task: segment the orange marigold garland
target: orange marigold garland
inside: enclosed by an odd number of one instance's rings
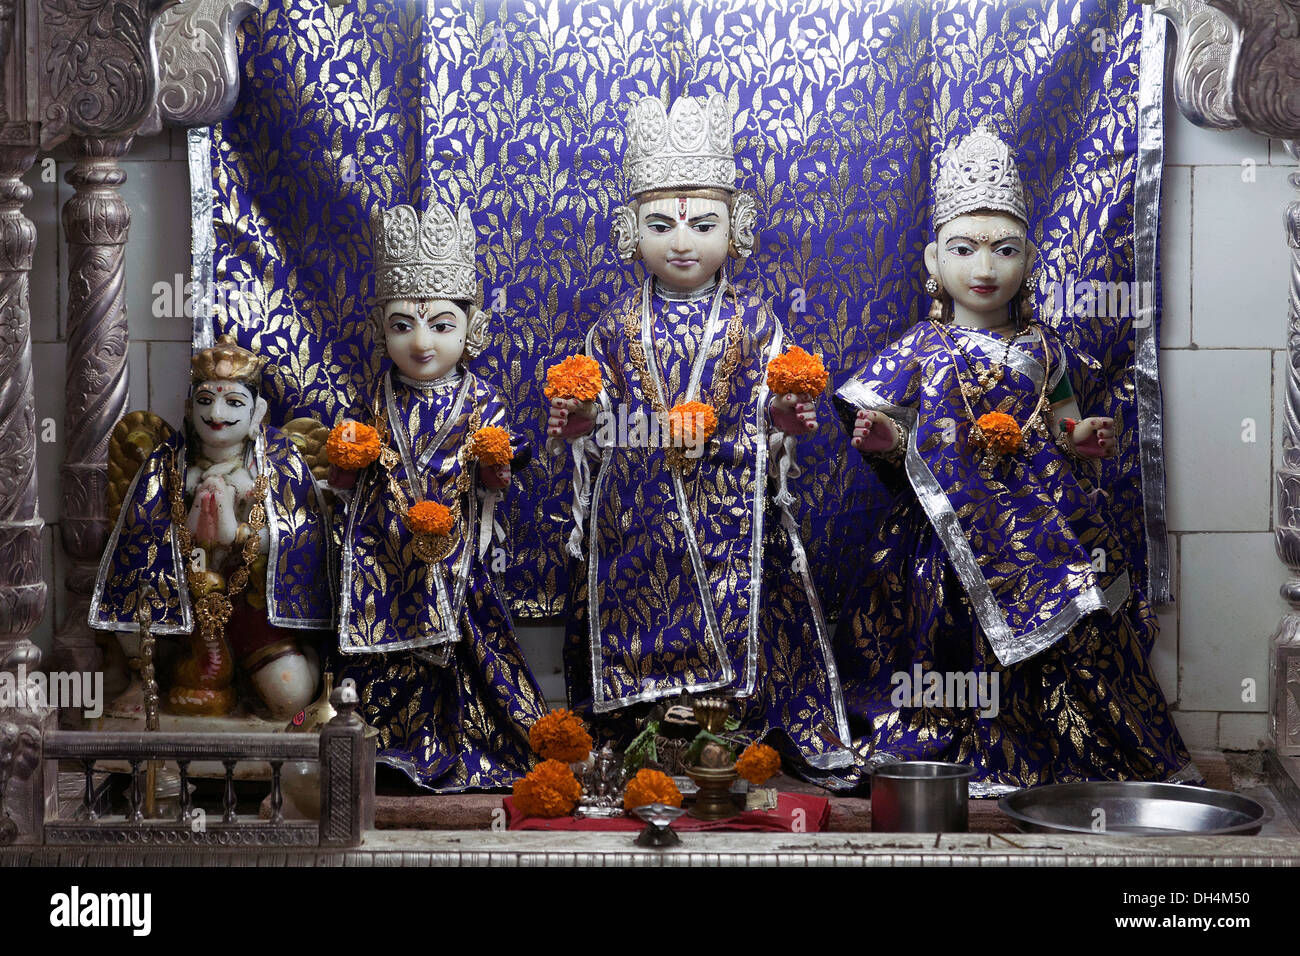
[[[569,814],[576,808],[581,792],[581,786],[568,765],[558,760],[550,759],[544,761],[523,778],[515,781],[512,788],[515,806],[523,815],[531,817],[557,817]]]
[[[758,742],[749,745],[736,761],[735,768],[738,774],[755,786],[760,786],[779,771],[781,763],[778,753],[770,746]]]
[[[587,355],[573,355],[548,368],[544,394],[548,399],[563,398],[586,402],[594,400],[603,388],[601,371],[598,363]]]
[[[492,466],[504,465],[510,462],[513,454],[508,432],[499,426],[486,426],[477,430],[470,439],[467,449],[468,456],[477,460],[483,465]]]
[[[637,807],[656,803],[679,808],[682,803],[682,795],[670,776],[660,771],[647,768],[643,768],[626,784],[624,799],[624,808],[630,811]]]
[[[669,413],[668,420],[670,436],[674,445],[678,447],[688,446],[693,447],[699,442],[706,442],[711,438],[717,427],[717,414],[710,405],[696,401],[674,405]]]
[[[1008,454],[1016,451],[1022,443],[1023,435],[1021,427],[1012,416],[999,412],[989,412],[980,417],[976,423],[984,437],[984,441],[988,448],[999,454]]]
[[[409,529],[415,534],[426,534],[445,535],[450,533],[454,525],[453,517],[450,508],[439,502],[425,500],[412,505],[406,513],[406,522]]]
[[[577,715],[566,709],[561,708],[552,711],[535,722],[529,730],[529,741],[532,748],[537,754],[547,760],[557,760],[567,764],[584,760],[588,757],[594,743]]]
[[[772,392],[780,394],[819,395],[826,389],[829,377],[820,354],[814,355],[797,346],[793,346],[781,355],[770,361],[767,367],[767,383]]]
[[[326,443],[326,451],[329,462],[336,467],[345,470],[359,470],[373,463],[380,455],[380,443],[378,434],[375,428],[352,420],[345,420],[331,430]]]

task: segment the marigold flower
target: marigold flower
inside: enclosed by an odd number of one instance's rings
[[[406,523],[413,533],[444,535],[449,534],[454,525],[451,510],[445,505],[439,502],[425,500],[412,505],[406,513]]]
[[[682,795],[670,776],[660,771],[647,768],[643,768],[628,782],[625,789],[624,806],[625,810],[632,810],[637,807],[656,803],[679,808],[682,803]]]
[[[782,394],[817,395],[824,391],[828,383],[828,374],[820,354],[814,355],[797,346],[792,346],[786,352],[770,361],[767,367],[767,383],[772,392]]]
[[[1021,427],[1012,416],[999,412],[989,412],[979,418],[976,423],[983,434],[987,446],[999,454],[1006,454],[1014,452],[1020,447],[1023,437]]]
[[[508,432],[503,428],[496,426],[484,426],[474,433],[468,444],[468,455],[484,465],[497,466],[509,463],[513,455]]]
[[[515,781],[512,788],[515,805],[522,814],[531,817],[559,817],[573,812],[581,794],[581,786],[568,765],[558,760],[549,759],[544,761],[523,778]]]
[[[711,438],[717,427],[717,417],[713,408],[707,404],[693,401],[675,405],[670,411],[668,417],[670,436],[674,445],[680,447],[690,447],[701,441],[707,442]]]
[[[778,753],[770,746],[760,743],[753,743],[748,746],[735,763],[735,768],[738,774],[755,786],[760,786],[779,771],[781,763]]]
[[[570,763],[585,760],[592,749],[593,741],[577,715],[566,709],[560,708],[552,711],[535,722],[529,730],[529,741],[533,750],[544,759]]]
[[[348,419],[337,425],[331,430],[326,443],[326,450],[328,461],[337,468],[348,470],[357,470],[367,467],[379,457],[380,445],[378,433],[373,427]]]
[[[547,383],[543,390],[547,399],[562,398],[585,402],[595,400],[603,386],[600,366],[594,359],[585,355],[575,355],[566,358],[555,365],[550,366],[547,372]]]

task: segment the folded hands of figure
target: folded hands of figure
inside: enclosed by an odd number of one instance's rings
[[[770,407],[772,422],[777,428],[789,435],[799,436],[811,434],[817,430],[816,411],[816,402],[814,396],[786,393],[773,396]]]

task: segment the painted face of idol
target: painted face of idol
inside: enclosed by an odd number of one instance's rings
[[[663,287],[675,292],[693,292],[711,284],[727,257],[730,232],[730,213],[726,202],[720,199],[685,194],[642,200],[637,209],[640,252],[649,270]]]
[[[463,356],[467,329],[467,314],[463,305],[450,300],[435,299],[431,300],[391,300],[384,307],[383,329],[387,351],[399,373],[414,381],[431,382],[442,378],[453,369]]]
[[[1013,216],[1000,213],[973,213],[954,218],[940,229],[937,240],[927,247],[925,257],[929,274],[938,276],[946,293],[953,298],[953,320],[956,324],[977,327],[995,327],[1007,321],[1006,306],[1020,290],[1032,257],[1032,245],[1027,242],[1025,225]]]
[[[195,389],[192,400],[190,420],[195,432],[204,446],[210,449],[226,449],[242,446],[265,413],[265,401],[256,398],[250,388],[241,382],[226,380],[204,381]]]

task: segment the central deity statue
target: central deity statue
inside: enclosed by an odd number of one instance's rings
[[[728,259],[749,257],[755,245],[753,198],[737,192],[731,110],[722,94],[678,99],[669,113],[657,97],[642,98],[631,108],[624,166],[634,201],[617,210],[612,236],[623,261],[644,260],[648,274],[640,285],[613,302],[586,335],[585,356],[564,360],[589,362],[589,379],[569,388],[551,388],[548,434],[573,443],[575,500],[570,552],[575,556],[564,663],[570,703],[614,743],[624,743],[650,702],[692,693],[730,696],[743,735],[775,744],[794,772],[840,787],[853,775],[853,756],[825,739],[847,739],[848,726],[822,608],[807,567],[784,481],[794,473],[795,441],[817,429],[814,395],[769,389],[767,368],[790,344],[782,325],[764,299],[732,282]]]

